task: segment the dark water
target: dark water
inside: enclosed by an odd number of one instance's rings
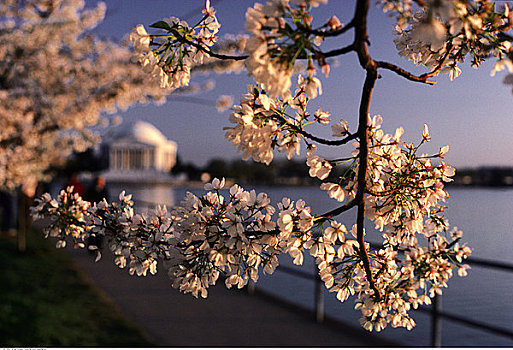
[[[457,226],[463,230],[463,238],[474,250],[472,256],[499,261],[513,263],[513,190],[489,189],[467,189],[451,188],[446,214],[451,226]],[[467,277],[461,278],[456,275],[449,282],[449,288],[444,290],[443,299],[443,310],[507,329],[513,329],[513,274],[474,266]],[[278,271],[271,276],[262,276],[257,287],[310,308],[314,305],[314,287],[313,282],[303,280]],[[513,339],[443,320],[442,346],[513,346]],[[335,202],[327,197],[325,192],[312,187],[290,188],[256,188],[257,192],[263,191],[269,194],[274,202],[285,196],[295,200],[302,198],[311,206],[314,213],[320,213],[333,209]],[[413,315],[417,325],[412,331],[388,327],[380,335],[401,342],[408,346],[430,346],[430,320],[429,315],[414,311]],[[187,189],[158,186],[127,187],[127,192],[133,193],[136,200],[156,203],[177,204],[184,196]],[[351,299],[341,304],[335,297],[326,291],[325,296],[325,305],[327,314],[352,324],[358,324],[360,312],[353,310],[354,303]],[[355,212],[349,211],[338,220],[350,227],[355,221]],[[306,259],[305,265],[301,268],[309,272],[314,272],[313,260]],[[290,257],[285,256],[279,261],[283,265],[292,265]],[[118,193],[122,188],[111,187],[111,193]],[[199,195],[205,191],[196,189],[190,191]],[[372,233],[368,232],[370,239],[377,241],[376,236],[372,239]]]

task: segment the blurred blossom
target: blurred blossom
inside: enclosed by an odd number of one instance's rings
[[[232,106],[233,104],[233,96],[223,95],[218,98],[216,105],[218,112],[222,112],[226,110]]]

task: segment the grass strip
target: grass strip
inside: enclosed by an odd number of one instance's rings
[[[140,347],[154,346],[133,323],[126,319],[112,303],[95,290],[74,266],[69,256],[54,247],[53,241],[45,240],[40,232],[28,235],[26,252],[22,253],[18,252],[15,242],[5,239],[0,239],[0,347],[73,347],[82,346],[119,347],[123,346]]]

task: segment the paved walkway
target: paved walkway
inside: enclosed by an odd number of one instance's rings
[[[229,290],[221,285],[210,287],[208,299],[197,299],[189,295],[183,295],[171,287],[166,272],[162,270],[154,276],[140,277],[130,276],[127,269],[120,270],[113,262],[112,257],[107,253],[100,262],[94,264],[94,258],[84,250],[68,250],[78,267],[85,271],[92,281],[96,285],[106,293],[128,318],[139,324],[151,340],[162,346],[302,346],[377,347],[390,345],[362,330],[351,326],[328,326],[315,323],[312,315],[267,301],[260,297],[248,295],[245,291]]]

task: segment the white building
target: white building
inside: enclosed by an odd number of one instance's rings
[[[102,153],[108,162],[108,169],[104,176],[110,181],[164,181],[170,179],[169,172],[176,162],[176,143],[167,139],[158,129],[149,123],[142,121],[135,121],[137,122],[124,123],[105,136],[101,148]]]

